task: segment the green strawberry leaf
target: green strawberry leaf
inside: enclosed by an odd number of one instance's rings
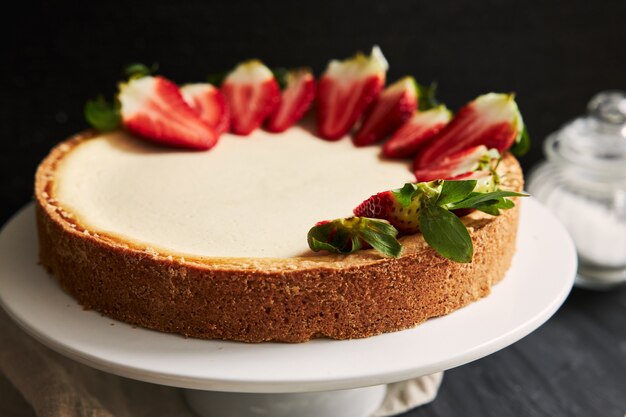
[[[362,242],[359,236],[355,234],[355,235],[350,236],[351,242],[351,248],[350,252],[354,252],[360,250],[362,247]]]
[[[389,223],[376,219],[362,218],[362,228],[359,235],[361,238],[375,249],[386,256],[395,257],[401,256],[402,246],[396,238],[398,231]]]
[[[486,213],[492,215],[496,216],[500,215],[500,210],[507,210],[515,207],[515,203],[512,200],[504,198],[500,198],[495,200],[490,200],[486,202],[475,207],[478,210]]]
[[[420,228],[427,243],[438,253],[442,256],[453,261],[463,263],[467,263],[471,262],[473,255],[473,246],[471,238],[467,229],[458,217],[444,208],[432,204],[428,204],[423,207],[420,219]]]
[[[476,186],[477,182],[476,180],[450,180],[448,181],[444,181],[439,197],[436,204],[440,206],[458,202],[464,199],[473,191]]]
[[[309,231],[308,240],[308,244],[311,249],[316,252],[321,250],[325,250],[332,253],[345,253],[342,251],[343,247],[339,247],[334,245],[330,243],[327,243],[321,240],[310,232]]]
[[[499,216],[500,212],[499,208],[498,208],[493,205],[486,205],[478,207],[475,209],[477,210],[493,216]]]
[[[224,72],[209,74],[207,77],[207,82],[219,88],[229,73],[225,71]]]
[[[409,206],[413,197],[415,193],[418,188],[417,188],[416,184],[411,183],[407,183],[400,189],[392,191],[398,202],[405,208]]]
[[[331,222],[328,223],[317,225],[310,229],[307,238],[309,246],[313,251],[326,250],[333,253],[348,253],[352,251],[352,245],[347,245],[350,241],[348,234],[343,231],[338,231],[336,226]]]
[[[518,157],[524,156],[529,150],[531,146],[530,138],[525,124],[524,126],[510,150],[512,154]]]
[[[289,70],[283,67],[278,67],[271,69],[271,70],[279,86],[280,90],[284,90],[287,86],[287,78],[289,71]]]
[[[158,69],[158,64],[154,63],[150,68],[144,64],[140,63],[131,63],[125,67],[124,72],[125,76],[128,80],[135,79],[154,74]]]
[[[406,183],[401,189],[392,190],[392,192],[399,203],[405,208],[410,206],[414,198],[420,198],[424,200],[436,200],[441,192],[442,179],[429,182],[413,183]]]
[[[447,210],[453,210],[466,208],[468,209],[477,208],[491,201],[497,201],[501,198],[508,197],[525,197],[529,195],[525,194],[509,191],[493,191],[495,192],[481,193],[474,192],[470,193],[468,197],[461,201],[446,205]]]
[[[84,110],[84,114],[87,121],[92,127],[99,131],[104,132],[115,130],[121,125],[121,118],[118,105],[107,102],[103,96],[100,96],[96,99],[87,101]]]
[[[418,101],[418,110],[421,112],[431,109],[440,104],[435,97],[437,88],[437,84],[435,81],[428,86],[422,85],[416,82],[419,100]]]

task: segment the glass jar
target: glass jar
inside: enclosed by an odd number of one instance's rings
[[[579,259],[579,267],[576,282],[579,286],[598,289],[610,288],[626,281],[626,91],[605,91],[594,96],[588,106],[588,114],[571,121],[547,138],[544,144],[544,150],[547,160],[535,168],[529,176],[527,188],[530,193],[552,210],[567,228],[575,243]]]

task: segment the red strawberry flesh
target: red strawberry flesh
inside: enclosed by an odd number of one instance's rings
[[[384,85],[388,65],[378,48],[374,47],[369,58],[359,53],[353,58],[343,61],[331,61],[319,82],[317,96],[317,122],[318,132],[321,137],[328,140],[336,140],[341,138],[349,132],[366,109],[378,96]]]
[[[395,199],[391,191],[385,191],[376,194],[364,201],[354,209],[354,215],[358,217],[363,217],[380,218],[380,216],[388,212],[395,202]]]
[[[415,80],[411,77],[405,77],[385,89],[380,95],[371,108],[367,111],[362,124],[354,139],[355,146],[363,146],[372,144],[381,140],[392,133],[408,119],[416,111],[418,98]]]
[[[121,84],[118,97],[121,104],[121,114],[123,124],[129,131],[152,141],[171,146],[203,150],[209,149],[217,143],[218,135],[214,129],[207,125],[185,101],[177,85],[162,77],[148,76],[136,79],[132,79],[126,83]]]
[[[258,60],[253,60],[238,65],[225,79],[221,89],[227,99],[231,114],[231,122],[230,131],[239,135],[247,135],[259,127],[275,110],[279,104],[280,98],[280,92],[279,87],[271,71]]]
[[[489,151],[485,145],[478,145],[449,155],[426,167],[415,169],[416,180],[419,182],[432,181],[438,179],[462,179],[464,174],[470,173],[476,170],[480,167],[480,161],[484,158],[489,156]]]
[[[416,113],[399,128],[387,142],[383,146],[383,153],[386,157],[397,158],[411,157],[415,155],[425,143],[426,143],[444,128],[451,118],[451,114],[447,108],[442,105],[426,111]]]
[[[283,132],[302,118],[311,105],[315,97],[315,80],[310,70],[302,69],[303,70],[290,71],[287,75],[287,84],[281,93],[279,106],[276,110],[270,117],[267,123],[267,129],[272,132]]]
[[[207,83],[198,83],[194,84],[188,84],[181,87],[181,91],[185,100],[198,114],[202,120],[203,120],[219,134],[228,130],[229,126],[230,118],[228,106],[225,97],[217,87]]]
[[[436,163],[447,156],[466,149],[480,145],[484,145],[490,148],[495,148],[501,153],[509,149],[520,133],[523,126],[517,106],[512,95],[490,93],[479,97],[462,108],[449,124],[421,149],[415,160],[415,167],[419,169]]]

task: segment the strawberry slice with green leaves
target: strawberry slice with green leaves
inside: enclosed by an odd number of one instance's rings
[[[306,112],[311,106],[315,97],[315,79],[310,69],[306,68],[291,70],[286,72],[283,79],[284,87],[281,92],[279,106],[270,117],[266,125],[267,130],[274,132],[283,132],[302,118]]]
[[[367,199],[353,211],[356,216],[386,220],[402,234],[422,233],[427,243],[440,255],[456,262],[471,262],[473,255],[473,245],[469,232],[456,213],[478,210],[493,215],[499,215],[500,211],[514,207],[514,202],[507,198],[525,196],[525,194],[499,189],[492,185],[498,182],[494,177],[490,180],[481,175],[481,178],[462,180],[437,181],[405,184],[403,188],[379,193]]]
[[[415,169],[414,173],[418,182],[431,181],[438,179],[460,179],[474,171],[483,169],[487,169],[491,166],[491,162],[500,158],[499,152],[495,149],[489,149],[484,145],[478,145],[451,154],[426,167]]]
[[[262,125],[265,120],[275,111],[280,101],[280,91],[279,86],[271,70],[258,60],[251,60],[240,64],[226,76],[221,86],[221,90],[226,97],[230,110],[231,116],[230,131],[239,135],[247,135]]]
[[[375,46],[368,57],[359,52],[353,57],[344,61],[332,60],[328,65],[318,84],[317,99],[317,124],[318,134],[323,138],[329,140],[338,140],[348,133],[367,108],[378,96],[384,86],[388,64],[379,48]]]
[[[122,123],[126,129],[135,134],[155,142],[170,146],[202,150],[210,149],[217,143],[218,133],[203,121],[193,109],[186,103],[177,85],[171,81],[161,76],[144,76],[137,78],[131,78],[128,82],[120,84],[118,97],[119,105],[119,112]]]
[[[379,141],[388,136],[404,123],[414,113],[417,108],[418,102],[418,90],[417,85],[413,77],[407,76],[389,86],[382,92],[374,103],[366,112],[361,125],[353,140],[355,145],[360,146],[364,146],[372,144]]]
[[[403,124],[383,146],[383,155],[390,158],[402,158],[414,156],[420,149],[425,144],[445,127],[449,122],[452,117],[452,114],[445,105],[440,105],[429,110],[416,112],[410,119]]]
[[[420,169],[435,164],[450,155],[480,145],[484,145],[488,148],[496,148],[501,154],[510,149],[517,155],[521,155],[527,151],[529,144],[528,136],[520,113],[513,94],[504,94],[488,93],[477,98],[463,107],[447,126],[446,126],[422,148],[416,157],[414,165],[416,169]]]
[[[201,119],[218,133],[218,135],[228,130],[230,121],[230,117],[228,105],[224,96],[218,88],[208,83],[194,83],[181,86],[181,92],[183,97],[190,107],[196,111]]]

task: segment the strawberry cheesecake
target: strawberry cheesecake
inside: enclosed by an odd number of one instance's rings
[[[359,338],[413,327],[427,319],[449,313],[488,294],[492,285],[503,279],[514,253],[523,177],[513,152],[527,147],[524,125],[511,95],[489,93],[476,99],[453,115],[445,106],[433,102],[432,93],[408,76],[385,88],[386,62],[376,47],[371,55],[331,62],[317,84],[310,70],[272,71],[257,60],[246,62],[214,82],[180,86],[137,65],[112,104],[100,99],[88,103],[85,116],[95,129],[78,134],[56,146],[38,167],[35,188],[41,264],[57,278],[63,288],[84,306],[133,325],[200,338],[257,342],[268,341],[301,342],[320,337],[339,339]],[[315,102],[315,117],[303,117]]]

